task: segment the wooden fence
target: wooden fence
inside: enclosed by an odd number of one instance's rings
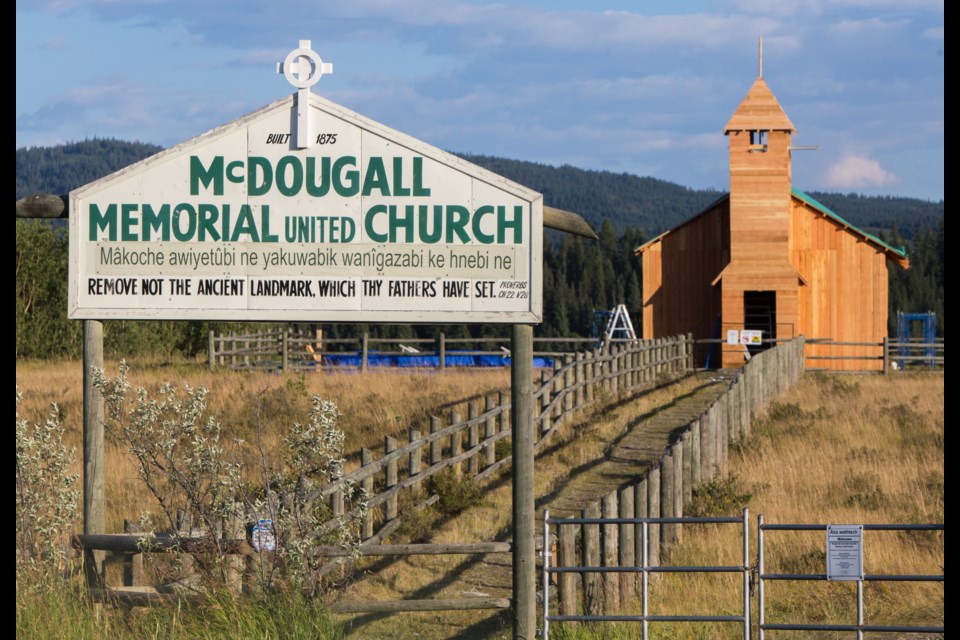
[[[335,527],[344,512],[343,482],[364,488],[369,496],[361,526],[361,548],[374,548],[399,527],[403,516],[398,507],[402,492],[414,494],[433,476],[446,469],[483,483],[511,463],[510,447],[496,445],[511,438],[509,393],[500,394],[469,403],[466,419],[452,412],[446,421],[438,417],[431,418],[428,434],[410,428],[405,444],[392,437],[386,437],[381,451],[361,450],[361,466],[346,474],[342,481],[316,487],[311,498],[328,501],[334,517],[323,527]],[[612,345],[606,353],[598,350],[566,355],[550,369],[541,371],[541,380],[533,396],[537,434],[536,453],[543,449],[565,419],[603,399],[622,393],[651,387],[664,378],[684,375],[693,370],[693,340],[689,335],[669,338],[628,342]],[[145,540],[137,533],[74,536],[74,546],[87,550],[103,550],[126,555],[125,563],[135,566],[142,563],[143,548],[152,551],[185,551],[182,547],[165,543],[165,538],[150,537]],[[129,590],[93,591],[94,595],[138,604],[155,597],[155,591]],[[248,548],[235,525],[223,529],[235,533],[223,544],[240,555]],[[124,572],[124,586],[140,586],[137,571]],[[420,601],[401,601],[414,604],[375,605],[378,611],[384,606],[431,606]],[[421,508],[438,500],[439,496],[431,495],[416,507]],[[236,584],[242,584],[242,567],[238,566]],[[459,550],[460,553],[484,553],[488,551]],[[462,608],[474,608],[467,602]],[[338,565],[332,560],[329,569]]]
[[[657,464],[634,482],[620,487],[580,512],[580,518],[681,518],[695,486],[726,475],[728,445],[748,436],[752,419],[774,396],[797,383],[804,372],[804,342],[802,337],[755,355],[735,377],[726,392],[711,406],[674,435]],[[556,555],[558,567],[632,567],[642,555],[640,524],[582,525],[559,525]],[[576,615],[579,601],[588,615],[615,614],[634,597],[637,574],[609,571],[584,574],[578,594],[577,577],[574,573],[558,573],[557,588],[561,615]],[[649,566],[660,566],[661,560],[682,537],[682,526],[675,523],[649,524]]]
[[[356,363],[348,365],[364,371],[369,368],[372,357],[377,354],[387,354],[436,362],[435,367],[445,369],[455,357],[472,356],[509,356],[510,337],[492,338],[447,338],[443,332],[435,339],[412,338],[392,339],[370,338],[366,332],[358,338],[319,339],[290,325],[280,328],[248,333],[208,333],[208,365],[211,369],[222,367],[238,370],[258,370],[307,371],[330,365],[328,356]],[[534,337],[535,356],[554,357],[566,356],[586,346],[593,347],[599,342],[596,338]],[[614,340],[615,344],[629,342],[624,340]]]

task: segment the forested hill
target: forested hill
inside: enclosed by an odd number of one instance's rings
[[[486,156],[459,154],[465,159],[543,194],[547,205],[580,213],[595,229],[605,220],[610,221],[618,235],[628,228],[639,229],[649,238],[684,221],[720,196],[722,192],[711,190],[696,190],[654,178],[621,173],[580,169],[568,165],[558,166]],[[59,146],[16,149],[16,198],[39,193],[63,194],[160,151],[160,146],[109,139],[95,139]],[[896,227],[903,238],[912,239],[919,230],[936,228],[944,212],[944,204],[908,198],[872,197],[858,195],[811,192],[812,196],[855,225],[869,232],[876,233]]]

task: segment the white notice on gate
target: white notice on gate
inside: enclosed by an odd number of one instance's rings
[[[864,576],[863,567],[863,552],[862,537],[863,525],[827,525],[826,545],[827,567],[827,580],[862,580]]]

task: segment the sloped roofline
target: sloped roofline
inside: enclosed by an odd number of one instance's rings
[[[796,188],[791,188],[791,195],[808,205],[854,234],[858,235],[887,253],[891,260],[905,268],[909,268],[909,259],[904,247],[896,248],[877,237],[862,230],[844,219],[829,208],[807,194]],[[678,230],[715,208],[729,198],[729,193],[726,193],[685,221],[675,227],[660,234],[635,249],[635,255],[640,255],[654,244],[661,241],[665,236]]]
[[[812,197],[796,188],[791,188],[791,194],[798,199],[816,209],[842,226],[881,248],[897,263],[906,268],[909,263],[909,259],[905,247],[896,248],[877,237],[864,231],[852,224]]]

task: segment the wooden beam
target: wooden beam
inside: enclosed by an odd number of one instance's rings
[[[31,195],[16,201],[16,218],[23,218],[68,219],[68,195]]]
[[[543,226],[549,228],[593,239],[599,238],[589,225],[579,214],[547,206],[543,206]]]

